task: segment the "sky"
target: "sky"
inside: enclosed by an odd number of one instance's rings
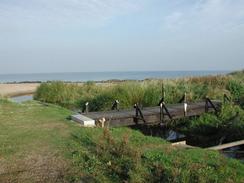
[[[0,0],[0,74],[15,73],[71,72],[124,71],[158,71],[181,70],[239,70],[244,68],[244,0]]]

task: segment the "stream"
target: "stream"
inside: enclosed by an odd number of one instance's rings
[[[17,96],[9,98],[14,102],[19,103],[20,103],[28,101],[33,100],[33,95],[23,95],[21,96]]]
[[[159,137],[172,143],[174,142],[185,141],[189,145],[191,145],[198,147],[197,144],[196,140],[199,139],[195,137],[189,137],[176,131],[169,129],[167,129],[158,125],[152,126],[137,125],[130,127],[135,130],[138,130],[143,133],[143,134],[148,136]],[[244,163],[244,145],[240,146],[232,147],[231,148],[225,149],[219,152],[221,153],[225,156],[229,158],[233,158],[239,160]],[[201,148],[205,148],[217,145],[218,144],[214,144]],[[192,145],[192,142],[194,139],[194,143]],[[215,140],[217,143],[216,139]]]
[[[170,129],[165,129],[167,128],[158,125],[152,126],[147,126],[140,125],[136,126],[133,126],[131,127],[132,129],[141,131],[144,135],[156,137],[159,137],[166,140],[170,142],[175,142],[182,141],[186,140],[186,136],[183,134],[182,134]]]
[[[223,155],[229,158],[232,158],[237,159],[244,163],[244,145],[240,145],[242,146],[237,146],[225,149],[221,151]]]

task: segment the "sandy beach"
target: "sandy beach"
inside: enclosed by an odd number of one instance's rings
[[[42,83],[0,83],[0,97],[12,97],[26,95],[30,94],[34,94],[37,89],[41,84]],[[102,85],[101,84],[104,86],[111,86],[111,84],[119,83],[124,81],[103,81],[101,82],[94,82],[98,85]],[[74,83],[72,84],[82,85],[85,83],[81,82],[79,83]]]
[[[34,93],[40,84],[41,83],[22,83],[18,84],[0,84],[0,96],[5,97],[22,96],[20,95],[32,94]]]

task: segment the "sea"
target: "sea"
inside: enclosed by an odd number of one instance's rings
[[[225,74],[230,72],[232,71],[131,71],[129,72],[76,72],[70,73],[72,72],[62,73],[46,73],[24,74],[0,74],[0,83],[12,83],[17,82],[15,83],[24,82],[36,82],[55,81],[59,80],[60,81],[81,82],[92,81],[96,81],[119,80],[133,80],[156,79],[168,79],[186,77],[201,76],[216,75],[220,75]]]

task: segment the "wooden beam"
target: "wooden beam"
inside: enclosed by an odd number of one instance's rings
[[[238,141],[229,143],[216,146],[214,146],[206,149],[214,150],[218,150],[218,151],[229,148],[237,146],[244,145],[244,140],[242,140]]]

